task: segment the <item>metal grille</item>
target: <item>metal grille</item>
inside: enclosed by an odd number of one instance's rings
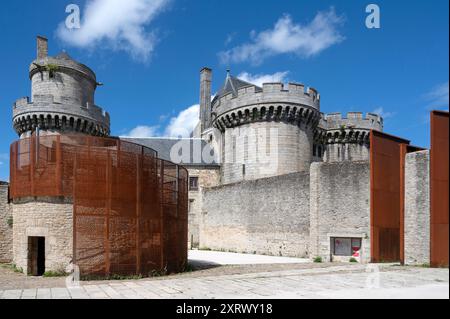
[[[157,153],[149,148],[116,139],[85,136],[53,135],[19,140],[11,145],[11,195],[13,199],[32,197],[61,197],[70,198],[73,202],[73,223],[74,263],[80,268],[81,276],[96,275],[101,276],[115,274],[121,275],[140,274],[146,275],[154,271],[173,272],[182,270],[187,261],[188,174],[186,169],[180,166],[157,158]]]

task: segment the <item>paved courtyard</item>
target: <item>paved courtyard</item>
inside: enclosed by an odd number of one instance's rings
[[[45,299],[108,299],[112,298],[141,299],[182,298],[192,299],[207,298],[239,298],[248,299],[281,298],[342,298],[346,299],[361,298],[384,298],[388,299],[405,298],[449,298],[449,270],[418,267],[404,267],[396,265],[325,264],[317,264],[307,263],[303,260],[283,260],[282,264],[278,257],[246,256],[236,259],[236,255],[224,253],[212,253],[192,252],[189,257],[200,263],[206,268],[187,273],[165,277],[136,280],[114,281],[82,282],[80,287],[66,287],[64,278],[60,278],[46,286],[45,278],[32,288],[3,289],[1,285],[3,274],[0,273],[0,298]],[[248,264],[247,257],[256,263],[260,257],[260,264]],[[271,258],[275,258],[272,263],[266,264]],[[231,264],[233,260],[241,265]],[[219,261],[227,265],[217,265]],[[208,263],[212,266],[207,268]]]

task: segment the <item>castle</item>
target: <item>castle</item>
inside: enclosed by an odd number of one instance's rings
[[[320,93],[299,83],[265,83],[260,87],[232,76],[228,71],[223,85],[211,99],[212,70],[204,67],[200,72],[200,112],[199,121],[190,140],[152,138],[128,140],[159,150],[164,149],[166,156],[182,153],[186,144],[188,153],[200,153],[196,160],[192,155],[179,161],[188,168],[190,176],[189,231],[190,247],[224,251],[302,257],[327,261],[347,261],[352,258],[360,262],[395,261],[412,264],[448,265],[448,254],[442,253],[448,245],[448,226],[444,224],[449,209],[431,209],[434,193],[429,190],[432,182],[430,163],[430,151],[410,145],[410,141],[383,133],[383,119],[377,114],[355,112],[326,114],[320,113]],[[444,215],[443,232],[438,236],[431,236],[430,215]],[[448,113],[433,112],[432,117],[448,119]],[[193,144],[197,141],[203,146],[195,152]],[[438,151],[440,155],[445,154],[445,148]],[[448,167],[448,157],[442,160]],[[448,197],[438,199],[448,202]]]
[[[363,262],[398,261],[409,264],[448,265],[448,113],[433,111],[432,124],[432,148],[428,150],[413,146],[407,140],[383,133],[383,119],[377,114],[363,114],[358,112],[323,114],[320,109],[321,98],[318,91],[298,83],[264,83],[261,87],[234,77],[228,72],[223,85],[212,99],[212,70],[204,67],[200,72],[200,110],[199,121],[190,138],[116,138],[118,152],[120,143],[135,145],[154,151],[160,159],[185,167],[189,175],[189,195],[176,197],[178,205],[188,208],[188,228],[184,234],[181,223],[178,235],[172,235],[172,243],[165,248],[177,249],[188,240],[190,248],[273,255],[302,257],[326,261],[356,261]],[[74,61],[65,52],[53,58],[47,56],[47,40],[38,37],[38,58],[30,67],[33,100],[21,99],[15,103],[13,113],[14,128],[22,140],[38,135],[44,137],[70,133],[72,137],[88,135],[104,137],[110,134],[110,116],[94,103],[94,92],[98,84],[94,73],[87,67]],[[73,225],[77,209],[64,197],[52,197],[51,206],[45,196],[8,201],[8,184],[1,184],[0,203],[0,260],[13,262],[24,268],[30,268],[30,236],[48,236],[51,242],[50,251],[45,251],[46,269],[54,268],[57,260],[69,263],[72,257]],[[178,186],[178,196],[183,191],[178,168],[169,185],[171,190]],[[54,220],[51,224],[42,220],[50,211]],[[4,225],[12,215],[13,229]],[[125,214],[128,207],[115,200]],[[432,167],[446,167],[447,174]],[[12,172],[16,168],[12,160]]]

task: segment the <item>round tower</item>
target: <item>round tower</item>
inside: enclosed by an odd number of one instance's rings
[[[211,110],[211,125],[222,132],[221,148],[222,158],[222,183],[228,183],[279,175],[308,170],[312,159],[313,134],[320,120],[320,97],[315,89],[309,88],[305,91],[304,85],[293,83],[285,85],[281,83],[266,83],[259,87],[255,85],[241,80],[228,74],[224,85],[212,101]]]
[[[20,137],[30,136],[35,130],[39,129],[39,134],[43,135],[59,133],[77,133],[98,136],[108,136],[110,132],[110,121],[109,114],[96,105],[94,99],[95,91],[98,85],[95,73],[88,67],[74,60],[67,54],[63,52],[53,57],[48,55],[48,39],[41,37],[37,37],[37,58],[31,64],[29,68],[29,77],[31,81],[31,101],[28,97],[17,100],[14,105],[13,114],[13,122],[14,128]]]
[[[335,113],[323,115],[317,128],[314,135],[313,156],[315,160],[322,160],[326,162],[359,161],[369,160],[370,156],[370,151],[369,138],[371,130],[383,131],[383,121],[382,117],[376,114],[369,113],[365,116],[359,112],[349,112],[346,117],[339,113]]]

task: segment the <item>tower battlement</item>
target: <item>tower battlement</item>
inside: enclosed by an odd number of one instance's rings
[[[361,112],[348,112],[345,116],[340,113],[332,113],[323,115],[323,121],[321,121],[321,124],[325,130],[334,130],[355,128],[356,129],[365,129],[369,130],[373,129],[381,131],[383,130],[383,118],[377,114],[369,113],[365,115]]]
[[[81,106],[76,104],[74,100],[68,99],[64,99],[61,101],[55,101],[54,95],[35,95],[31,103],[29,97],[24,97],[19,99],[14,103],[13,114],[13,124],[15,129],[19,134],[39,128],[44,131],[62,131],[87,133],[91,135],[109,135],[110,116],[108,112],[96,105],[91,105]]]
[[[321,114],[321,119],[317,128],[314,133],[314,141],[316,149],[323,149],[325,153],[319,152],[319,157],[323,157],[323,161],[332,162],[350,161],[361,160],[367,160],[369,157],[369,139],[371,130],[383,131],[383,118],[377,114],[369,113],[365,115],[361,112],[349,112],[344,115],[340,113]]]
[[[314,139],[317,144],[333,144],[340,143],[338,144],[353,143],[368,143],[370,129],[371,130],[383,131],[383,118],[377,114],[369,113],[365,115],[361,112],[349,112],[345,115],[338,113],[321,114],[321,119],[314,135]]]
[[[292,83],[285,84],[281,83],[265,83],[260,87],[251,84],[242,86],[235,91],[228,92],[214,99],[212,104],[212,108],[214,115],[212,119],[213,126],[223,131],[226,127],[230,127],[257,121],[281,121],[289,123],[303,123],[313,127],[317,125],[320,119],[320,96],[316,89],[310,88],[305,88],[304,84]]]
[[[264,83],[262,88],[254,85],[250,85],[242,87],[237,90],[237,94],[230,92],[213,101],[213,107],[218,113],[222,113],[232,109],[248,105],[262,103],[280,103],[300,104],[319,110],[320,108],[320,94],[313,88],[305,88],[304,84],[292,83],[285,84],[281,83]]]

